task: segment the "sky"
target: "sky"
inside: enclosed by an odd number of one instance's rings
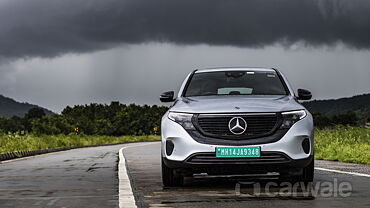
[[[14,0],[0,0],[0,94],[13,98],[19,101],[32,103],[59,112],[68,105],[95,103],[109,103],[113,101],[142,104],[159,104],[158,96],[164,91],[177,90],[188,73],[197,68],[224,67],[275,67],[282,71],[288,78],[295,89],[304,88],[311,90],[315,99],[324,99],[346,97],[370,92],[370,11],[370,0],[305,0],[301,1],[291,0],[158,0]]]

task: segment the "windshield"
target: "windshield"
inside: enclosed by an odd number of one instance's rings
[[[287,92],[281,80],[278,75],[274,72],[268,71],[265,72],[261,71],[229,71],[225,72],[219,71],[217,72],[211,72],[195,73],[189,82],[188,86],[185,93],[185,97],[198,96],[226,95],[287,95]]]

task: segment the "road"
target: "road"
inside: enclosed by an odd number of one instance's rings
[[[329,193],[329,197],[319,195],[315,197],[311,196],[270,196],[250,194],[251,185],[245,184],[245,180],[203,179],[186,179],[185,187],[177,188],[163,188],[161,183],[160,162],[160,146],[157,142],[140,146],[133,144],[77,149],[32,157],[0,164],[0,207],[118,207],[117,153],[121,147],[130,146],[124,150],[124,154],[135,197],[139,207],[290,207],[370,207],[370,178],[366,177],[335,173],[317,170],[315,184],[326,183],[333,183],[350,182],[352,189],[350,197],[333,196]],[[361,173],[370,174],[370,166],[320,161],[316,161],[318,167],[346,171],[351,171],[355,170]],[[238,183],[240,188],[236,193],[235,188]]]
[[[14,161],[5,162],[0,164],[0,207],[94,207],[118,207],[118,185],[117,170],[118,152],[124,145],[108,146],[77,149],[66,151],[46,154]]]
[[[330,191],[320,190],[324,194],[319,194],[314,198],[312,194],[306,197],[301,194],[295,196],[289,195],[265,196],[257,193],[252,194],[252,185],[243,185],[246,180],[227,180],[203,178],[197,179],[186,179],[184,187],[178,188],[169,188],[163,189],[161,182],[160,155],[160,147],[159,143],[147,145],[124,149],[124,152],[132,182],[135,196],[140,207],[146,207],[245,207],[330,207],[370,207],[370,178],[345,174],[341,174],[324,171],[315,170],[315,184],[322,184],[323,188],[331,184],[345,182],[349,182],[352,187],[352,191],[349,197],[335,196],[335,192],[327,194]],[[317,167],[326,168],[334,168],[344,171],[349,171],[356,170],[362,173],[370,174],[370,166],[362,165],[354,165],[334,162],[316,161]],[[236,193],[235,188],[237,183],[239,183],[240,191]],[[244,182],[242,185],[238,182]],[[271,193],[275,193],[272,189]],[[321,183],[326,182],[326,184]]]

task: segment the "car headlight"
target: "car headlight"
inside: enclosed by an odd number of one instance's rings
[[[306,111],[304,110],[299,110],[295,111],[285,112],[281,113],[283,118],[283,121],[281,127],[283,129],[288,129],[292,126],[298,121],[306,117],[307,115]]]
[[[193,130],[196,128],[193,125],[192,120],[193,114],[186,113],[170,112],[169,111],[168,117],[169,119],[178,123],[182,126],[183,126],[184,129],[189,130]]]

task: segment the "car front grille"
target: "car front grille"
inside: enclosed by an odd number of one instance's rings
[[[280,124],[280,115],[275,113],[266,113],[264,114],[200,114],[194,118],[194,123],[197,128],[203,135],[217,138],[236,139],[242,139],[255,138],[269,135],[273,133]],[[231,119],[236,117],[241,117],[246,121],[247,125],[246,131],[239,135],[232,133],[229,128],[229,123]]]

